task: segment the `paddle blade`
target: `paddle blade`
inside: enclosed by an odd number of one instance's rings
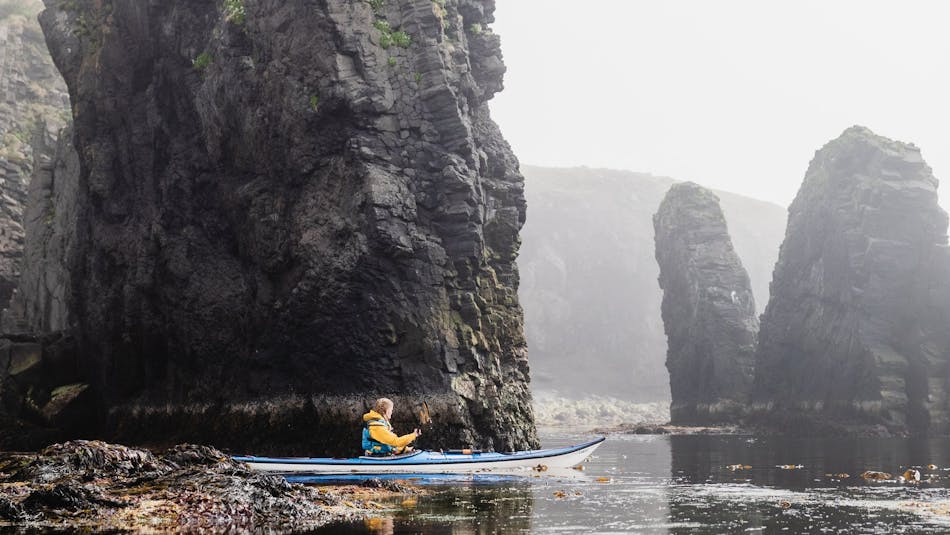
[[[429,412],[428,404],[423,400],[419,416],[420,422],[424,425],[431,424],[432,422]]]

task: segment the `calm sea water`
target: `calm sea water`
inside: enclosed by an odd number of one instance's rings
[[[610,435],[581,472],[516,476],[473,476],[409,481],[433,492],[405,505],[394,503],[394,509],[362,522],[333,524],[315,533],[372,534],[621,533],[950,533],[950,517],[931,511],[936,508],[950,509],[950,439],[819,439],[756,438],[744,436],[660,436]],[[868,483],[858,475],[869,469],[897,474],[912,466],[918,466],[925,481],[917,485],[895,482]],[[590,435],[549,431],[541,434],[544,448],[565,445],[589,439]],[[803,466],[795,469],[781,469],[779,465]]]

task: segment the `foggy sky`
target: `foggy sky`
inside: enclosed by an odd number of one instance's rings
[[[937,1],[888,2],[860,0],[791,1],[531,0],[498,0],[493,31],[501,35],[506,72],[505,88],[491,103],[492,114],[523,164],[620,168],[668,176],[787,205],[792,201],[815,151],[853,124],[865,125],[880,135],[916,144],[942,184],[941,205],[950,206],[950,25],[950,3]]]

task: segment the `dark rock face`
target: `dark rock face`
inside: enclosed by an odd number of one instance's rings
[[[665,367],[667,341],[661,317],[662,291],[656,283],[659,272],[655,256],[653,216],[674,179],[620,170],[522,166],[530,215],[521,234],[523,243],[518,259],[521,275],[520,300],[525,309],[527,337],[531,355],[532,388],[537,394],[555,390],[563,397],[581,398],[594,394],[638,402],[670,402],[669,376]],[[787,213],[781,206],[717,190],[735,249],[749,274],[756,303],[763,306],[768,301],[768,286],[785,228]]]
[[[880,137],[863,127],[851,127],[816,153],[789,213],[788,229],[771,285],[772,296],[762,320],[755,383],[758,406],[772,422],[838,422],[844,425],[885,426],[893,433],[945,433],[950,430],[947,391],[950,355],[947,327],[950,316],[950,267],[947,244],[947,215],[937,204],[937,182],[915,146]]]
[[[32,141],[36,136],[45,137],[63,127],[68,119],[68,97],[63,79],[54,66],[47,50],[42,33],[35,17],[43,5],[37,0],[0,0],[0,195],[3,199],[0,203],[0,309],[6,307],[17,284],[24,244],[24,230],[23,213],[34,159]]]
[[[733,421],[744,412],[751,388],[758,321],[748,275],[733,247],[718,199],[712,192],[688,181],[671,186],[654,218],[657,263],[660,268],[659,284],[663,291],[662,316],[669,344],[666,363],[670,374],[672,423],[695,424]]]
[[[526,209],[517,161],[488,115],[487,100],[501,88],[503,69],[497,36],[481,29],[492,21],[493,2],[357,2],[334,0],[312,4],[249,0],[226,5],[210,1],[147,3],[131,0],[64,3],[50,0],[41,19],[54,58],[69,87],[74,113],[74,139],[79,161],[72,236],[47,238],[48,249],[66,248],[65,313],[51,306],[32,315],[33,329],[73,317],[81,354],[100,405],[99,423],[105,436],[134,441],[206,440],[220,446],[259,446],[258,451],[351,453],[357,443],[358,417],[375,395],[402,393],[396,415],[411,413],[413,404],[428,398],[436,426],[428,436],[436,443],[514,449],[537,446],[530,405],[526,351],[515,262]]]

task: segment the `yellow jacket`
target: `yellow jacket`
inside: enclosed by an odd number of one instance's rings
[[[415,433],[411,433],[400,436],[398,436],[392,431],[392,427],[386,419],[376,411],[371,410],[363,415],[363,422],[367,425],[369,432],[371,438],[376,441],[396,448],[398,454],[416,439]]]

